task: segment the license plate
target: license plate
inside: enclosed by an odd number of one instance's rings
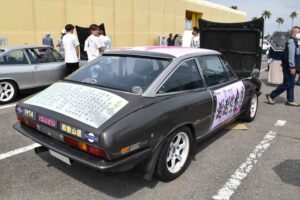
[[[51,150],[49,150],[50,155],[51,155],[56,158],[69,165],[71,165],[70,159],[67,157]]]

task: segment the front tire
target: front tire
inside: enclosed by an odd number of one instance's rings
[[[254,93],[253,93],[251,97],[246,106],[246,110],[241,114],[240,119],[246,122],[251,122],[255,119],[258,107],[258,96],[256,92]]]
[[[181,175],[189,165],[191,161],[191,154],[192,146],[191,133],[190,128],[184,127],[179,129],[178,129],[171,134],[168,138],[162,149],[160,156],[159,155],[156,171],[158,178],[163,181],[167,182],[175,179]]]
[[[4,81],[0,81],[0,104],[3,104],[12,102],[17,96],[18,92],[18,88],[16,84],[14,82],[5,80]]]

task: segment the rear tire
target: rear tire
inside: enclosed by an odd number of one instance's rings
[[[18,88],[15,82],[6,80],[2,80],[1,82],[0,80],[0,104],[4,104],[12,102],[17,97],[18,93]]]
[[[191,161],[192,142],[191,131],[188,127],[183,127],[176,130],[168,137],[166,142],[163,147],[159,156],[156,171],[157,176],[161,181],[168,182],[175,179],[181,175],[189,165]]]
[[[246,108],[246,110],[240,115],[240,119],[246,122],[251,122],[255,119],[258,107],[258,96],[256,92],[254,93],[253,93],[251,97],[247,103]]]

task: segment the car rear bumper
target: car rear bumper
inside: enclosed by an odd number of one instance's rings
[[[31,128],[21,124],[17,122],[13,127],[22,134],[45,147],[63,155],[69,158],[73,161],[77,161],[93,168],[100,171],[107,172],[119,172],[128,170],[145,160],[149,157],[150,153],[150,148],[145,149],[123,158],[113,161],[109,161],[98,158],[97,157],[78,150],[71,147],[63,143],[49,137]]]

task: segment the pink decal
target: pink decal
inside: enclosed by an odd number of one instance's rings
[[[38,121],[49,126],[56,128],[57,126],[57,125],[56,121],[47,117],[40,115],[38,117]]]
[[[215,128],[215,127],[239,114],[240,110],[241,110],[244,98],[245,92],[245,88],[242,82],[240,80],[239,82],[232,84],[214,91],[214,93],[216,97],[216,110],[211,128]]]

